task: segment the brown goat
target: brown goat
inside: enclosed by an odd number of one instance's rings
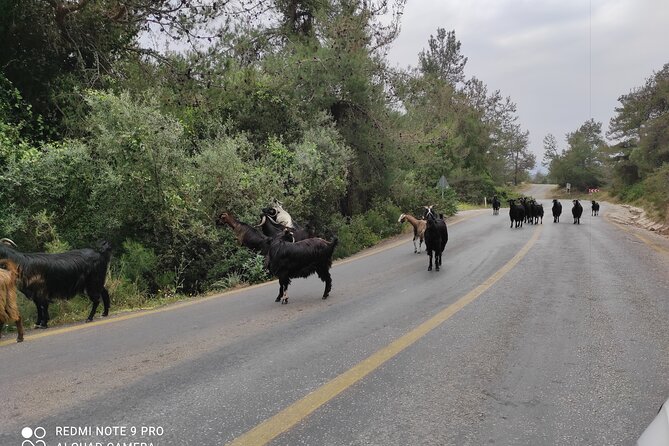
[[[239,244],[257,253],[264,255],[266,255],[269,250],[271,238],[265,236],[261,232],[247,224],[236,219],[232,214],[223,211],[219,216],[215,223],[219,226],[226,225],[232,229]]]
[[[4,323],[15,322],[18,333],[17,342],[22,342],[24,337],[24,332],[21,315],[20,315],[17,303],[16,282],[18,275],[18,269],[15,263],[8,259],[2,259],[0,262],[0,337]]]

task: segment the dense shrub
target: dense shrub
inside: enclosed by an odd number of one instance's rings
[[[623,200],[627,202],[633,202],[639,200],[644,197],[645,191],[644,183],[641,182],[623,187],[618,193]]]
[[[669,163],[664,163],[661,167],[648,176],[642,183],[647,194],[645,198],[651,203],[661,217],[665,219],[669,219]]]

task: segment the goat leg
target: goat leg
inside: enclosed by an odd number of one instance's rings
[[[41,305],[42,309],[42,318],[41,325],[38,327],[44,329],[48,328],[48,322],[50,318],[49,319],[48,306],[49,304],[48,301]]]
[[[35,304],[37,313],[37,320],[36,320],[34,328],[38,329],[39,327],[40,329],[43,321],[43,314],[41,306],[36,297],[32,296],[32,294],[28,295],[27,293],[26,296],[33,300]]]
[[[280,282],[279,293],[279,294],[275,300],[275,302],[280,302],[282,299],[284,293],[282,284]]]
[[[101,292],[101,296],[103,301],[104,309],[102,315],[103,317],[107,317],[109,313],[110,305],[110,299],[109,294],[106,288],[103,287]]]
[[[21,316],[19,314],[19,317],[17,321],[16,320],[16,325],[18,334],[17,338],[17,342],[22,342],[24,339],[24,330]]]
[[[95,316],[100,301],[100,297],[99,295],[95,295],[95,297],[89,297],[92,302],[92,308],[86,321],[87,322],[92,322]]]
[[[288,302],[288,297],[287,290],[290,283],[290,278],[287,278],[289,279],[283,281],[283,290],[281,304],[287,304]]]
[[[317,274],[320,279],[324,282],[325,282],[325,288],[324,293],[322,299],[327,299],[331,290],[332,286],[332,281],[331,276],[328,269],[324,268],[322,269],[317,270]]]

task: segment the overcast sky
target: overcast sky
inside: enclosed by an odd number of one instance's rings
[[[536,154],[538,165],[543,158],[543,137],[549,133],[555,134],[561,149],[566,147],[565,134],[575,130],[591,117],[603,123],[604,134],[618,104],[618,97],[644,84],[645,80],[669,61],[669,0],[407,0],[401,24],[402,30],[387,56],[392,66],[417,66],[419,52],[426,47],[430,34],[435,35],[438,27],[456,31],[456,37],[462,44],[461,53],[469,59],[465,69],[467,78],[474,76],[486,83],[489,91],[500,90],[503,96],[510,96],[518,106],[518,115],[522,127],[530,132],[530,148]]]

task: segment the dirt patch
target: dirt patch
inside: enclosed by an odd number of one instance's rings
[[[607,209],[606,214],[611,220],[619,224],[634,226],[651,231],[669,238],[669,224],[657,222],[651,219],[643,209],[625,204],[621,205],[606,203]]]

